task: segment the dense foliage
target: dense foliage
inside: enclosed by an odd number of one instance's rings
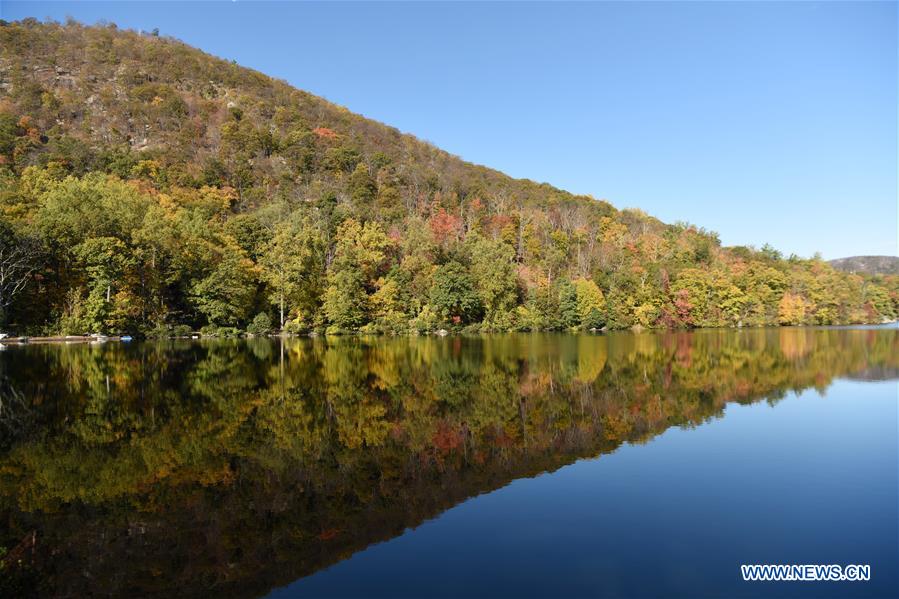
[[[667,225],[636,210],[617,210],[610,204],[472,165],[418,140],[260,74],[210,56],[174,40],[106,27],[24,21],[0,26],[0,325],[25,333],[137,332],[163,334],[203,327],[218,331],[256,330],[406,332],[465,327],[490,330],[872,323],[895,318],[899,309],[899,276],[866,277],[839,272],[820,259],[782,258],[774,249],[722,248],[716,235],[686,224]]]

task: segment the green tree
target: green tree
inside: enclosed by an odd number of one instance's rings
[[[474,288],[474,282],[471,276],[463,265],[456,261],[452,261],[438,267],[434,272],[433,281],[429,296],[429,302],[444,320],[456,320],[467,323],[476,320],[481,313],[482,305],[479,297]]]
[[[366,214],[370,212],[374,206],[374,202],[377,196],[377,186],[371,177],[367,166],[363,163],[359,163],[355,168],[350,176],[349,183],[349,189],[354,208],[358,214]]]
[[[559,305],[560,323],[563,328],[573,328],[579,326],[581,322],[581,317],[578,305],[578,300],[577,289],[573,283],[565,279],[559,286]]]
[[[88,297],[85,305],[87,321],[91,328],[105,332],[111,327],[121,328],[126,324],[120,319],[113,319],[114,312],[129,313],[129,306],[114,306],[113,290],[116,286],[120,291],[124,286],[128,269],[133,268],[135,264],[128,247],[119,239],[112,237],[98,237],[87,239],[72,250],[88,276]]]
[[[328,285],[324,294],[323,309],[328,321],[343,330],[354,330],[368,322],[370,307],[362,273],[355,269],[342,269],[329,272]]]
[[[247,319],[255,297],[256,289],[256,267],[236,244],[227,242],[221,248],[217,248],[216,262],[207,274],[191,285],[189,298],[196,309],[205,316],[208,323],[215,326],[238,326]]]
[[[326,316],[331,323],[342,329],[354,329],[368,323],[371,309],[369,296],[377,290],[377,282],[389,267],[389,254],[394,246],[379,224],[370,222],[363,224],[353,219],[348,219],[337,229],[334,256],[327,273],[327,287],[324,294],[323,308]]]
[[[471,259],[471,272],[477,294],[484,308],[486,318],[491,319],[511,311],[518,302],[518,284],[516,270],[513,262],[515,253],[511,246],[503,242],[475,236],[468,240]]]
[[[323,279],[323,241],[319,233],[312,224],[305,220],[298,222],[288,222],[280,224],[270,242],[264,246],[260,260],[263,280],[269,285],[269,301],[278,308],[280,328],[284,328],[287,315],[290,313],[300,320],[310,322],[319,300]]]

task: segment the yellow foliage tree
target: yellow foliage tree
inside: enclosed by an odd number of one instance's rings
[[[808,302],[801,296],[787,291],[784,295],[779,304],[778,316],[780,324],[785,325],[795,325],[804,324],[806,317],[810,307]]]
[[[605,300],[602,292],[593,280],[580,278],[573,281],[576,290],[578,311],[582,324],[586,325],[595,319],[596,315],[604,314]]]

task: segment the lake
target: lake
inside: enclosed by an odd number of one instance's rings
[[[899,446],[897,440],[899,328],[757,329],[657,333],[523,334],[461,337],[269,339],[7,346],[0,354],[0,577],[0,596],[51,596],[416,597],[899,596]],[[870,564],[870,582],[743,582],[740,564]]]

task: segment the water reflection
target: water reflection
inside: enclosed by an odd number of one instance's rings
[[[15,347],[0,354],[0,508],[4,523],[0,545],[10,550],[0,574],[6,591],[61,595],[110,594],[257,595],[341,560],[375,542],[388,539],[468,498],[506,485],[511,480],[558,468],[579,458],[609,452],[625,442],[641,443],[673,426],[693,426],[720,415],[728,402],[777,401],[790,391],[827,388],[837,376],[879,380],[895,377],[899,366],[899,330],[771,329],[658,334],[540,335],[434,338],[345,338]]]

